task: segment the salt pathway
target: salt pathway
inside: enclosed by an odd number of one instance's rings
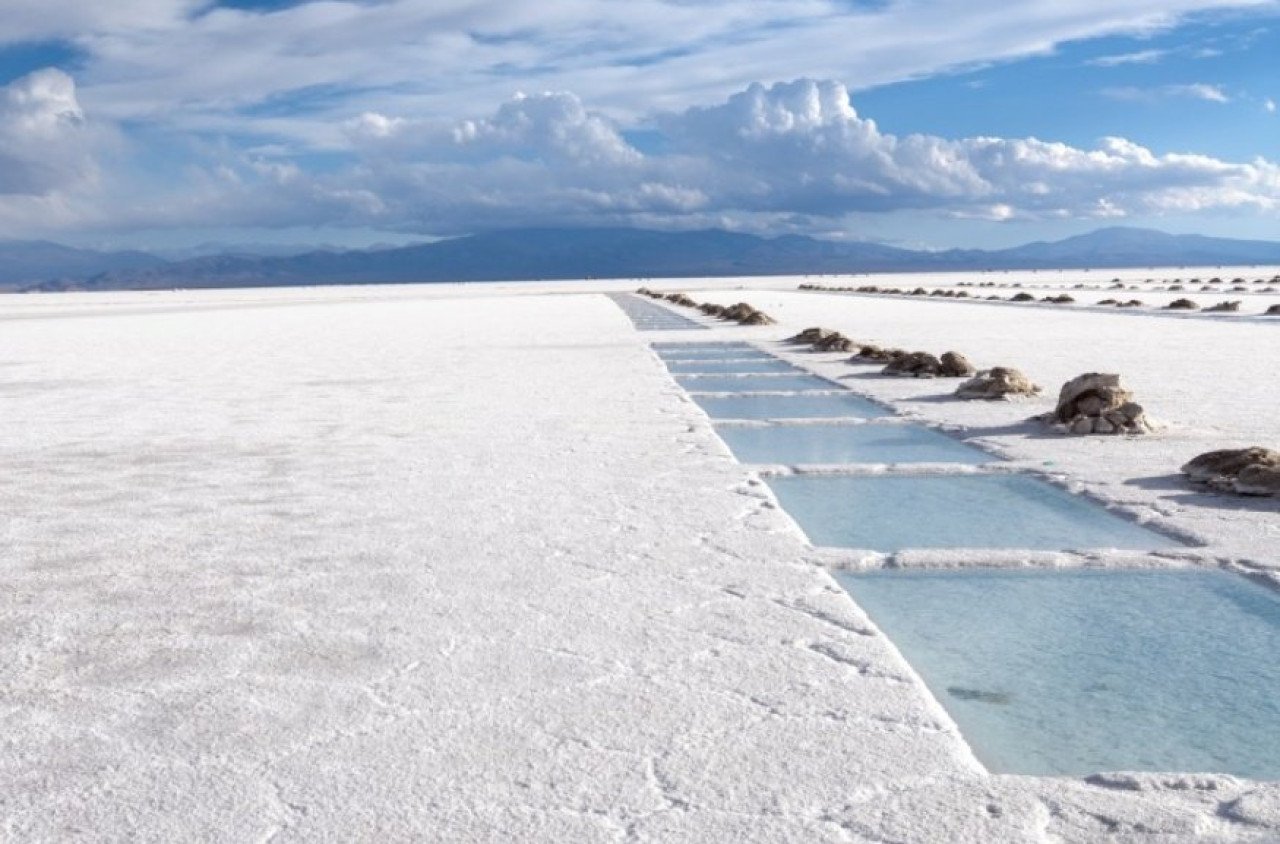
[[[1109,775],[1092,781],[988,775],[908,666],[821,566],[760,483],[729,456],[705,419],[644,345],[648,340],[603,295],[538,295],[525,287],[191,293],[34,299],[0,305],[0,499],[4,523],[0,597],[0,839],[7,841],[766,841],[1276,841],[1280,798],[1276,785],[1203,777]]]

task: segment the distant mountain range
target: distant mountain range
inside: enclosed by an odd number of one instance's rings
[[[1132,228],[1109,228],[1055,242],[1038,242],[1003,250],[914,251],[869,243],[825,241],[797,235],[767,238],[721,231],[664,232],[621,228],[518,230],[488,233],[420,245],[386,249],[343,251],[316,250],[293,256],[226,254],[170,262],[139,252],[106,253],[72,249],[49,243],[0,242],[0,287],[12,290],[89,290],[259,286],[599,278],[637,278],[915,271],[1207,266],[1280,264],[1280,242],[1224,239]]]

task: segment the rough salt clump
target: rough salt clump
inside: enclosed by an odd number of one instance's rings
[[[1018,397],[1028,397],[1038,395],[1042,389],[1017,369],[1002,367],[994,367],[978,374],[960,385],[955,393],[958,398],[969,400],[1007,400]]]
[[[1194,482],[1206,483],[1213,488],[1245,495],[1264,496],[1280,496],[1280,452],[1262,447],[1256,446],[1243,449],[1216,450],[1199,455],[1181,467],[1181,471]]]
[[[1145,433],[1155,429],[1142,406],[1133,401],[1133,394],[1121,385],[1118,374],[1087,373],[1070,380],[1062,387],[1055,410],[1041,418],[1062,432],[1079,435],[1098,434],[1132,434]]]
[[[871,344],[864,344],[850,360],[849,363],[883,362],[891,361],[906,356],[908,353],[901,349],[885,348]]]
[[[819,327],[810,327],[787,339],[785,342],[801,344],[813,344],[825,339],[837,333],[835,330]]]
[[[941,358],[925,352],[918,352],[903,354],[893,358],[881,373],[893,376],[927,378],[942,377],[963,377],[975,374],[976,369],[961,353],[950,351],[943,354]]]
[[[932,378],[937,376],[941,368],[941,361],[933,355],[926,352],[912,352],[889,362],[880,372],[885,375],[903,377]]]
[[[816,351],[827,352],[843,352],[856,351],[860,348],[860,344],[841,334],[836,332],[814,343],[812,348]]]

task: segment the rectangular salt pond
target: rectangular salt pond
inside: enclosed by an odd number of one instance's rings
[[[694,396],[693,400],[713,419],[722,420],[819,419],[842,418],[875,418],[893,416],[891,411],[853,393],[841,393],[827,396],[801,395],[754,396]]]
[[[1126,571],[1014,572],[985,570],[958,572],[889,572],[836,576],[904,655],[951,714],[980,759],[996,773],[1075,776],[1107,770],[1210,772],[1265,779],[1280,777],[1280,595],[1224,572],[1144,572]]]
[[[662,354],[673,352],[700,352],[715,353],[725,351],[758,351],[751,344],[737,341],[731,342],[656,342],[651,344],[651,348]]]
[[[764,392],[791,392],[833,390],[842,389],[839,384],[811,375],[802,375],[790,376],[785,375],[699,376],[677,375],[674,380],[690,392],[714,392],[737,393]]]
[[[766,479],[783,506],[815,545],[877,550],[888,553],[905,549],[988,548],[1040,550],[1115,549],[1148,551],[1182,546],[1176,540],[1152,531],[1107,510],[1104,506],[1030,476],[998,474],[853,475],[849,476],[799,475]]]
[[[669,371],[676,374],[707,373],[749,374],[754,373],[799,373],[803,371],[784,361],[775,358],[743,361],[692,361],[670,362],[666,364]]]
[[[919,425],[903,424],[864,424],[860,425],[817,425],[717,426],[716,431],[741,462],[785,465],[856,463],[958,463],[970,465],[993,462],[999,458],[963,444],[941,433]]]
[[[752,348],[744,348],[712,349],[699,347],[691,349],[678,349],[654,348],[655,353],[665,361],[704,361],[755,360],[777,360],[775,355]]]

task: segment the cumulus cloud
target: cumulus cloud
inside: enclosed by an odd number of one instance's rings
[[[1121,138],[1106,138],[1090,149],[1031,138],[947,138],[921,134],[898,136],[882,132],[874,121],[858,114],[844,85],[830,81],[800,80],[768,86],[754,84],[718,104],[670,113],[655,122],[664,139],[661,154],[647,154],[630,145],[619,125],[587,107],[577,96],[564,92],[515,97],[487,117],[443,123],[381,117],[360,119],[356,128],[360,164],[344,174],[306,181],[311,194],[372,195],[382,223],[440,235],[500,226],[565,224],[734,225],[783,231],[795,220],[837,220],[851,214],[912,211],[994,220],[1078,217],[1099,219],[1223,208],[1275,211],[1280,195],[1276,165],[1263,161],[1236,164],[1198,155],[1162,154]]]
[[[999,208],[999,216],[1112,216],[1173,208],[1251,205],[1262,208],[1276,208],[1275,166],[1266,162],[1234,164],[1198,155],[1158,155],[1125,139],[1106,138],[1093,150],[1033,139],[973,138],[953,140],[929,135],[889,136],[854,111],[845,88],[837,83],[805,80],[766,88],[756,84],[718,107],[691,109],[665,123],[679,152],[705,160],[715,196],[727,206],[814,214],[928,208],[980,213]]]
[[[44,69],[28,75],[0,88],[0,194],[43,195],[93,177],[96,170],[91,153],[93,133],[87,126],[84,113],[77,98],[75,82],[67,74],[55,69]]]
[[[1259,6],[1269,0],[1079,0],[1073,3],[1009,3],[999,0],[850,3],[843,0],[629,0],[623,3],[594,0],[539,4],[510,0],[427,2],[420,0],[325,0],[257,10],[220,7],[208,0],[119,0],[98,4],[78,0],[5,0],[3,40],[66,39],[83,55],[82,89],[100,117],[117,120],[144,120],[184,129],[258,131],[313,145],[340,145],[344,136],[329,129],[361,113],[468,115],[507,98],[515,84],[537,90],[571,90],[617,119],[635,119],[655,109],[675,110],[721,98],[757,79],[786,79],[797,75],[846,79],[866,88],[961,68],[1043,54],[1070,40],[1159,30],[1195,13]]]
[[[755,83],[715,104],[670,112],[649,124],[663,142],[643,150],[630,143],[622,125],[569,92],[517,95],[486,115],[449,120],[370,112],[334,125],[350,145],[347,164],[316,169],[276,148],[250,153],[215,146],[203,166],[189,168],[178,190],[154,193],[84,218],[94,224],[136,228],[152,226],[361,226],[447,236],[500,227],[563,225],[729,226],[764,231],[838,229],[842,218],[873,213],[911,212],[989,220],[1085,218],[1096,219],[1238,209],[1260,214],[1280,211],[1280,167],[1263,159],[1237,163],[1194,154],[1160,154],[1124,138],[1106,138],[1087,148],[1033,138],[948,138],[927,134],[891,135],[855,109],[847,89],[835,81],[800,80],[768,86]],[[24,81],[5,96],[5,125],[54,138],[85,123],[68,79],[50,75]]]

